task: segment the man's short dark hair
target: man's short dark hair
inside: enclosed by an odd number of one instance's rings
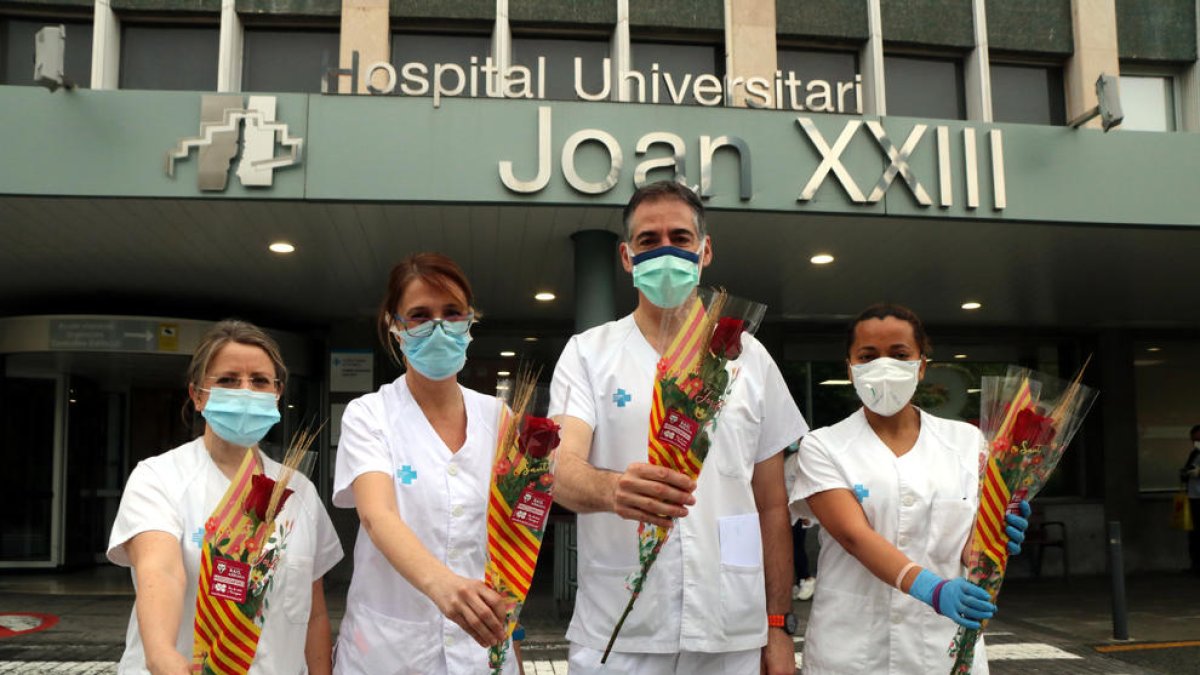
[[[693,212],[693,218],[699,238],[703,239],[706,235],[705,210],[702,202],[697,194],[687,186],[676,181],[664,180],[646,185],[636,190],[625,207],[623,213],[623,220],[625,228],[625,240],[630,242],[632,231],[631,216],[640,204],[647,201],[655,201],[661,199],[676,199],[687,205]]]

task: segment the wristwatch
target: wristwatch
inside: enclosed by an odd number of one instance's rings
[[[770,627],[783,629],[785,633],[791,636],[795,635],[797,628],[797,619],[794,613],[789,612],[785,614],[768,614],[768,626]]]

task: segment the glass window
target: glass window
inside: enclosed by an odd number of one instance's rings
[[[462,69],[463,85],[462,96],[471,96],[471,57],[476,58],[476,96],[482,97],[487,96],[488,81],[494,78],[483,71],[491,51],[491,38],[485,35],[467,35],[392,33],[392,63],[397,73],[397,93],[412,96],[433,96],[430,84],[433,78],[435,64],[452,64]],[[447,88],[455,87],[454,74],[442,74]],[[415,64],[412,69],[406,69],[405,64]],[[370,64],[359,64],[364,67]]]
[[[242,90],[252,92],[305,92],[320,93],[321,81],[328,69],[339,67],[339,33],[335,31],[312,31],[247,28],[244,33]]]
[[[649,103],[678,103],[692,105],[700,105],[695,96],[695,79],[705,75],[716,77],[719,83],[723,69],[720,62],[719,51],[715,46],[635,42],[630,45],[633,70],[641,74],[641,80],[631,74],[629,79],[631,101]],[[723,96],[706,92],[708,84],[701,84],[701,95],[709,105],[723,105]],[[656,65],[659,76],[655,78]]]
[[[214,26],[171,26],[130,24],[123,27],[121,41],[120,89],[216,91],[217,79],[219,44],[219,29]]]
[[[1200,368],[1193,356],[1200,344],[1179,341],[1136,342],[1134,361],[1138,437],[1138,466],[1139,486],[1142,491],[1171,491],[1180,488],[1179,471],[1184,465],[1192,448],[1189,429],[1200,422],[1200,390],[1195,386],[1200,374]]]
[[[605,88],[604,59],[610,56],[609,42],[603,41],[532,39],[518,39],[513,40],[512,64],[529,68],[533,77],[532,93],[537,97],[539,77],[544,76],[544,98],[555,100],[580,100],[575,89],[575,57],[581,58],[581,86],[584,92],[591,95],[599,95]],[[545,57],[545,73],[538,73],[538,57]]]
[[[994,121],[1050,125],[1065,125],[1065,98],[1061,68],[1054,67],[1014,65],[992,63],[990,69],[992,109]]]
[[[888,115],[948,119],[965,119],[966,113],[962,67],[962,63],[956,60],[912,57],[885,56],[886,102]]]
[[[777,54],[778,68],[784,83],[784,100],[775,107],[785,109],[854,114],[859,112],[861,108],[854,85],[858,70],[858,58],[857,53],[814,50],[780,49]],[[828,83],[828,88],[809,84],[818,80]]]
[[[1134,76],[1122,75],[1119,79],[1121,106],[1124,116],[1121,128],[1128,130],[1153,131],[1176,131],[1176,122],[1174,96],[1174,81],[1173,77],[1153,76]]]
[[[66,77],[80,87],[88,88],[91,80],[92,22],[64,21],[55,19],[35,20],[0,19],[0,83],[12,85],[34,85],[33,76],[35,53],[35,38],[37,31],[46,26],[61,25],[65,27],[66,44],[64,70]]]

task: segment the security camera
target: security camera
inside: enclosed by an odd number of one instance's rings
[[[46,87],[52,92],[61,87],[72,89],[76,86],[65,74],[64,70],[65,50],[65,26],[60,24],[56,26],[45,26],[36,33],[35,40],[35,63],[33,79],[36,83]]]

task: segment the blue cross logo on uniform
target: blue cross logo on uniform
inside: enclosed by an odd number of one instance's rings
[[[413,481],[417,478],[417,472],[409,465],[403,465],[396,473],[397,477],[399,477],[404,485],[411,485]]]
[[[857,501],[861,504],[865,498],[869,497],[869,490],[865,488],[862,484],[854,484],[854,493]]]
[[[632,399],[631,395],[622,388],[619,388],[613,395],[612,400],[617,406],[622,408],[626,406]]]
[[[192,541],[199,547],[201,546],[203,541],[204,535],[204,531],[203,527],[198,527],[191,537]]]

